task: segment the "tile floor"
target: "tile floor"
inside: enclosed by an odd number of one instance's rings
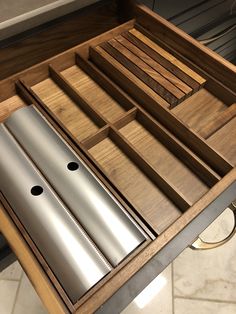
[[[187,249],[161,274],[121,313],[124,314],[191,314],[236,314],[236,236],[231,241],[223,246],[213,250],[207,251],[194,251]],[[47,313],[25,274],[18,262],[16,262],[0,274],[0,314],[43,314]],[[202,238],[212,241],[218,241],[232,230],[233,220],[233,216],[230,210],[226,210],[202,235]]]

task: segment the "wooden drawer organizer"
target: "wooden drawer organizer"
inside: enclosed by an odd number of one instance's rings
[[[51,313],[90,313],[95,311],[104,313],[118,313],[126,305],[189,244],[236,198],[236,173],[234,169],[236,162],[236,87],[231,78],[236,82],[234,68],[216,60],[199,45],[168,23],[142,6],[137,6],[137,20],[132,20],[85,43],[2,82],[0,88],[2,93],[0,107],[0,119],[1,123],[13,110],[34,103],[89,165],[146,231],[149,235],[149,240],[118,266],[75,304],[72,304],[42,257],[4,199],[1,200],[4,205],[0,212],[0,227],[35,286],[40,296]],[[189,48],[198,50],[194,53],[206,56],[205,61],[212,59],[212,66],[199,66],[199,62],[192,62]],[[217,65],[224,73],[212,75]],[[177,50],[171,41],[175,34]],[[129,298],[126,291],[132,289]],[[134,284],[133,278],[140,281]]]

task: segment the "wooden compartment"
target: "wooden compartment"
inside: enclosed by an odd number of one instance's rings
[[[123,116],[128,110],[132,109],[132,106],[124,104],[123,102],[119,103],[113,98],[100,86],[87,74],[80,68],[76,65],[75,65],[61,72],[62,76],[74,87],[83,98],[105,118],[109,122],[113,122]]]
[[[216,132],[217,130],[221,128],[236,116],[236,103],[232,103],[232,100],[228,102],[224,97],[218,97],[208,90],[206,85],[206,88],[203,88],[190,98],[181,103],[178,107],[172,109],[172,112],[177,116],[191,128],[197,132],[201,136],[206,139]],[[236,96],[235,99],[236,102]]]
[[[0,118],[2,122],[12,111],[25,105],[34,104],[97,175],[149,235],[148,240],[75,304],[71,304],[56,280],[51,277],[50,272],[41,257],[36,254],[37,248],[33,247],[30,239],[11,214],[11,210],[6,203],[0,209],[0,227],[13,248],[45,303],[52,313],[104,313],[119,312],[187,246],[234,200],[236,191],[235,154],[235,119],[234,114],[236,99],[232,68],[164,20],[141,6],[137,6],[137,18],[48,60],[9,79],[0,83]]]
[[[78,140],[82,140],[95,133],[99,130],[99,128],[104,126],[103,122],[96,118],[96,117],[93,113],[88,111],[85,107],[82,108],[79,104],[72,100],[50,77],[44,81],[39,83],[32,87],[33,90],[40,98],[51,111],[53,113],[58,117],[62,124],[66,124],[68,129]]]
[[[155,135],[156,131],[151,129],[151,124],[144,114],[138,112],[136,118],[121,128],[119,131],[146,161],[148,163],[152,166],[154,170],[162,175],[166,182],[168,182],[185,198],[187,203],[191,206],[195,202],[208,191],[208,187],[185,163],[185,159],[187,158],[187,154],[183,154],[180,159],[174,155],[174,150],[172,153],[166,146],[166,142],[162,140],[162,143],[159,137]]]
[[[111,137],[106,138],[88,150],[91,155],[96,161],[107,176],[126,198],[144,219],[157,233],[161,233],[163,231],[182,214],[179,208],[176,206],[140,168],[124,152],[116,143],[116,139],[112,138],[117,136],[113,133],[111,133]]]

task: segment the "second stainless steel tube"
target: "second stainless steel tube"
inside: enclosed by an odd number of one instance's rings
[[[33,105],[21,109],[13,113],[5,123],[7,127],[40,169],[47,179],[62,198],[100,249],[111,263],[115,266],[144,241],[146,237],[141,229],[130,216],[126,213],[124,209],[78,156],[72,150],[49,124]]]

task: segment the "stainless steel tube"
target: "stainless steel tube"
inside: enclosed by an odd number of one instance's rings
[[[5,124],[40,169],[44,175],[57,192],[62,198],[73,213],[113,266],[115,266],[137,247],[145,240],[145,234],[132,218],[129,216],[123,208],[86,165],[72,150],[39,112],[32,105],[15,111],[5,123]]]
[[[74,303],[89,289],[108,273],[111,269],[106,260],[104,259],[80,226],[76,222],[74,218],[66,208],[45,180],[24,153],[12,136],[3,125],[0,125],[0,190],[6,198],[21,222],[29,233],[31,237],[73,303]]]

